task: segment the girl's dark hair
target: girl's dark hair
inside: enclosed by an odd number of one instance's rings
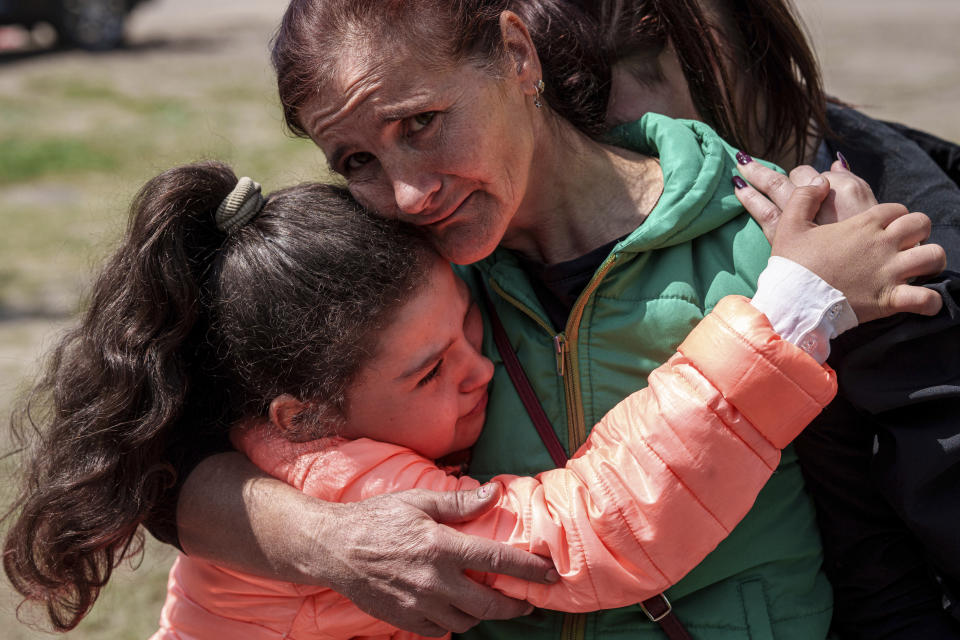
[[[826,101],[817,60],[788,0],[601,0],[597,2],[576,2],[599,23],[604,54],[610,63],[636,56],[653,61],[670,39],[675,50],[698,112],[725,139],[736,146],[764,156],[779,156],[791,150],[798,164],[803,161],[808,133],[829,134],[830,130],[826,120]],[[736,77],[730,77],[730,62],[737,71]],[[718,16],[719,24],[710,20],[712,13]],[[601,67],[598,74],[609,73]]]
[[[417,51],[427,70],[446,68],[467,59],[496,71],[500,70],[504,55],[499,19],[504,10],[515,10],[532,31],[543,68],[546,102],[555,112],[589,135],[602,134],[608,89],[598,69],[604,64],[597,38],[598,32],[590,17],[572,9],[570,4],[561,0],[530,2],[523,0],[291,0],[272,43],[272,62],[277,74],[279,96],[287,126],[296,136],[309,136],[300,119],[300,111],[321,92],[330,78],[341,52],[364,46],[374,46],[382,50]]]
[[[143,547],[138,529],[174,478],[168,452],[175,442],[199,438],[212,429],[225,429],[237,417],[264,413],[273,397],[290,392],[310,407],[301,427],[314,436],[340,419],[346,388],[375,346],[376,329],[388,322],[392,311],[418,286],[434,253],[413,229],[365,214],[344,189],[318,184],[302,185],[271,194],[259,216],[228,236],[213,224],[213,213],[238,180],[227,166],[206,162],[171,170],[151,180],[135,198],[125,238],[94,284],[89,306],[78,325],[63,337],[50,356],[41,379],[14,417],[13,426],[22,441],[31,440],[21,493],[6,517],[13,520],[5,541],[3,561],[7,576],[27,601],[43,603],[56,630],[71,630],[87,612],[117,565]]]

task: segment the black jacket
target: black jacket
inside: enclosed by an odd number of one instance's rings
[[[949,271],[929,284],[944,297],[944,309],[934,319],[906,314],[862,325],[835,340],[829,362],[838,372],[840,395],[798,439],[797,447],[817,509],[824,542],[826,569],[835,589],[835,626],[844,638],[916,639],[960,638],[960,609],[953,595],[960,585],[960,274]],[[904,203],[909,209],[926,212],[933,220],[931,239],[948,250],[948,268],[960,268],[960,188],[931,158],[940,158],[957,177],[960,148],[925,133],[881,123],[853,110],[830,105],[827,118],[837,137],[827,142],[831,154],[841,150],[855,172],[871,185],[879,201]],[[911,133],[929,148],[919,147]]]

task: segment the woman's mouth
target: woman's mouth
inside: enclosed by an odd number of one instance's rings
[[[454,219],[462,211],[465,204],[469,201],[472,196],[472,192],[451,208],[447,210],[444,214],[430,222],[423,224],[423,226],[437,230],[441,229]]]

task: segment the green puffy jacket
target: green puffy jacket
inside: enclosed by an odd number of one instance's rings
[[[739,205],[730,180],[736,174],[735,151],[705,124],[650,115],[613,133],[618,145],[661,158],[665,187],[657,206],[643,224],[613,249],[575,305],[564,331],[556,335],[514,255],[502,249],[467,271],[468,282],[486,284],[513,345],[559,437],[571,453],[585,440],[588,429],[628,393],[645,386],[648,374],[672,354],[685,336],[727,294],[751,296],[771,250],[761,231]],[[676,613],[695,637],[712,640],[825,639],[832,612],[832,592],[821,570],[820,540],[795,454],[788,447],[778,469],[745,519],[705,560],[667,593]],[[499,473],[533,474],[553,466],[500,361],[487,330],[485,348],[497,365],[489,402],[487,426],[474,449],[470,473],[481,481]],[[534,640],[540,638],[590,638],[644,640],[665,637],[637,606],[585,615],[540,611],[512,621],[483,623],[462,637]]]

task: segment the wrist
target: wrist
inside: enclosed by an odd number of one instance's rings
[[[292,521],[285,535],[280,536],[278,554],[287,558],[287,570],[295,573],[297,577],[293,581],[303,584],[325,587],[340,591],[337,587],[340,561],[335,551],[343,546],[340,541],[344,514],[340,513],[346,505],[339,505],[304,496],[303,504],[298,508],[296,518]]]

